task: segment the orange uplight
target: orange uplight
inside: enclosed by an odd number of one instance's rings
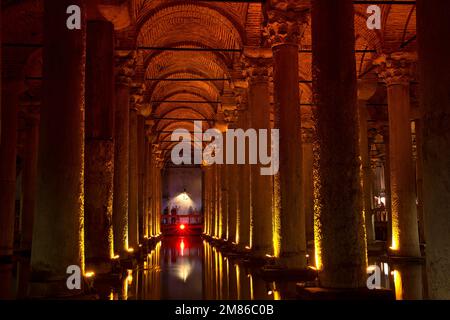
[[[180,230],[183,230],[187,227],[183,224],[182,224],[179,226]]]

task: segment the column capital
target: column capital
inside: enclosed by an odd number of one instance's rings
[[[378,73],[380,78],[385,81],[388,86],[400,84],[408,84],[414,78],[415,74],[415,68],[417,60],[417,53],[413,52],[397,52],[389,54],[383,54],[377,58],[373,63],[378,66]]]
[[[128,86],[132,86],[132,79],[135,73],[135,68],[137,60],[137,56],[135,51],[116,51],[116,82],[121,85]]]
[[[235,89],[234,93],[236,98],[236,102],[237,110],[239,111],[243,111],[247,110],[247,100],[248,98],[246,89],[242,89],[238,88],[239,89]]]
[[[308,23],[309,1],[305,0],[269,0],[267,12],[267,22],[263,30],[263,34],[268,44],[272,47],[280,45],[289,44],[297,45],[301,39]]]
[[[130,109],[135,110],[137,111],[139,116],[140,115],[146,117],[150,116],[152,109],[150,104],[146,103],[144,103],[145,98],[144,95],[146,90],[146,86],[145,83],[137,82],[135,82],[131,84],[130,105]]]
[[[226,132],[228,128],[228,124],[226,120],[225,112],[221,111],[219,111],[216,116],[215,127],[217,129],[221,132]]]
[[[246,47],[244,49],[244,53],[241,59],[243,74],[246,78],[249,83],[268,82],[271,76],[272,72],[272,66],[273,62],[272,55],[272,50],[265,48],[254,48]]]

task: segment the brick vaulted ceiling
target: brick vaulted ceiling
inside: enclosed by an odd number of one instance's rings
[[[245,46],[261,46],[264,42],[261,35],[261,27],[264,21],[263,5],[259,3],[221,2],[194,0],[98,0],[103,3],[121,4],[128,7],[131,24],[127,29],[117,31],[118,47],[125,43],[133,48],[138,47],[143,69],[141,73],[146,80],[146,99],[152,103],[152,116],[157,119],[156,130],[168,131],[180,127],[192,130],[192,121],[160,120],[164,118],[214,119],[222,96],[232,92],[234,80],[241,78],[240,65],[240,52],[210,51],[178,51],[150,50],[150,47],[224,49],[241,49]],[[356,30],[357,68],[359,75],[375,76],[366,70],[371,70],[372,61],[379,53],[395,51],[407,44],[409,49],[414,49],[415,41],[408,41],[415,38],[416,29],[415,5],[381,5],[383,21],[382,30],[376,31],[368,30],[366,26],[366,11],[367,5],[357,4],[355,22]],[[42,43],[42,0],[2,0],[2,42],[7,43],[31,44]],[[3,47],[3,65],[23,63],[28,77],[36,77],[39,73],[42,63],[39,47]],[[311,80],[311,55],[308,51],[311,47],[311,30],[307,28],[300,47],[305,51],[299,53],[300,60],[299,73],[302,80]],[[301,83],[302,103],[311,102],[311,89],[309,83]],[[166,81],[171,78],[180,79],[205,78],[222,80],[206,81]],[[194,101],[198,103],[176,102],[157,102],[157,101]],[[34,82],[29,82],[30,87],[36,86]],[[213,121],[205,121],[211,126]],[[161,135],[161,139],[167,139],[165,135]]]

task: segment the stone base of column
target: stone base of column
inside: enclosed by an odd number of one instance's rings
[[[356,289],[329,289],[317,287],[308,287],[306,288],[300,285],[297,285],[297,298],[301,300],[368,300],[372,301],[375,300],[388,301],[395,300],[394,293],[390,290],[370,290],[366,288]]]

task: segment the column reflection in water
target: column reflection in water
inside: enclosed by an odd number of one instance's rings
[[[403,264],[401,265],[395,265],[393,272],[393,279],[395,290],[395,295],[397,300],[419,300],[423,299],[423,266],[419,264]]]
[[[377,261],[369,258],[369,265],[372,266],[377,265],[381,271],[381,288],[386,289],[393,290],[396,300],[420,300],[426,298],[424,290],[424,283],[425,279],[424,276],[425,270],[423,265],[413,262],[398,264],[389,263],[382,261]]]
[[[143,300],[176,299],[187,300],[191,299],[222,300],[261,300],[284,299],[287,295],[285,291],[280,288],[285,288],[283,284],[265,281],[257,276],[254,270],[241,260],[226,256],[217,248],[212,246],[207,242],[198,237],[187,237],[168,237],[163,239],[147,256],[146,260],[135,270],[128,270],[123,279],[121,287],[113,290],[110,295],[109,299],[136,299]]]

